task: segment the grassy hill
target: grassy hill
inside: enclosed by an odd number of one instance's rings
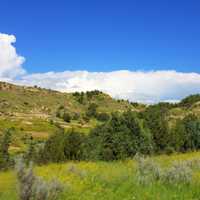
[[[92,102],[97,103],[99,111],[110,112],[114,110],[122,111],[130,107],[129,103],[125,101],[118,101],[113,99],[108,95],[103,93],[91,94],[84,94],[83,98],[83,102],[81,103],[77,100],[77,96],[73,93],[63,93],[51,90],[38,88],[39,87],[32,87],[18,86],[3,82],[0,82],[0,111],[1,115],[15,116],[19,116],[21,114],[29,114],[34,117],[34,116],[44,118],[49,116],[55,113],[56,109],[61,105],[68,109],[71,112],[77,112],[81,113],[85,111],[88,105]]]
[[[26,140],[31,137],[39,142],[47,139],[49,135],[55,132],[59,126],[65,129],[70,129],[72,128],[77,129],[81,132],[86,134],[94,127],[102,122],[95,117],[87,117],[87,113],[89,108],[92,104],[96,106],[96,111],[98,114],[105,113],[110,115],[113,112],[123,112],[129,110],[140,112],[144,111],[150,107],[159,106],[166,107],[168,110],[168,118],[169,124],[173,125],[178,119],[182,119],[187,115],[192,113],[200,116],[200,95],[193,95],[186,98],[177,104],[171,104],[165,103],[149,106],[137,103],[133,103],[123,100],[117,100],[112,98],[108,95],[99,91],[94,91],[83,93],[63,93],[47,89],[40,88],[36,86],[34,87],[19,86],[4,82],[0,82],[0,134],[5,128],[15,127],[15,134],[12,141],[11,150],[14,152],[23,150],[26,146]],[[65,112],[70,116],[70,120],[64,120],[63,116]]]
[[[109,113],[116,111],[122,112],[129,109],[136,110],[144,109],[144,105],[134,105],[134,106],[127,101],[121,100],[115,100],[108,95],[98,91],[83,93],[63,93],[56,91],[40,88],[36,86],[34,87],[19,86],[4,82],[0,82],[0,132],[7,128],[14,127],[16,131],[13,142],[13,149],[17,150],[18,149],[24,147],[24,138],[32,136],[34,139],[43,140],[47,138],[52,133],[56,131],[58,125],[66,129],[72,128],[79,129],[81,132],[86,133],[93,127],[100,122],[94,118],[88,119],[85,116],[89,106],[93,104],[97,105],[97,113]],[[58,111],[67,112],[71,117],[70,122],[66,122],[61,118],[57,116]]]

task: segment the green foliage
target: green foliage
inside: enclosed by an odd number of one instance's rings
[[[32,137],[31,137],[28,144],[28,148],[26,153],[24,155],[24,159],[26,163],[30,163],[32,161],[36,161],[37,157],[37,153],[38,153],[36,150],[36,143],[33,139]]]
[[[63,119],[64,121],[69,123],[71,120],[71,116],[68,112],[64,112],[63,117]]]
[[[77,133],[74,129],[67,131],[65,134],[63,130],[61,130],[54,134],[45,142],[44,146],[40,151],[39,156],[37,161],[40,163],[55,162],[60,162],[68,160],[79,160],[83,159],[82,154],[82,147],[84,143],[85,138],[83,134],[78,132]]]
[[[71,130],[65,134],[65,138],[63,138],[65,141],[64,147],[64,151],[65,159],[68,160],[79,160],[83,159],[82,156],[82,152],[83,148],[82,148],[84,141],[85,138],[83,134],[75,131],[75,130],[71,129],[73,130]]]
[[[191,95],[183,99],[179,104],[181,106],[189,107],[195,103],[199,101],[200,101],[200,94],[194,94],[196,95]]]
[[[82,117],[85,122],[89,122],[90,121],[90,117],[88,117],[85,113]]]
[[[147,106],[137,103],[131,103],[126,100],[114,100],[109,96],[97,90],[85,92],[76,92],[72,94],[62,93],[37,87],[22,87],[0,82],[0,88],[2,88],[0,95],[0,111],[2,115],[0,122],[0,131],[13,126],[16,130],[12,142],[12,146],[10,154],[14,156],[13,151],[25,152],[25,158],[29,161],[35,157],[43,162],[61,162],[67,160],[97,159],[104,160],[113,160],[131,157],[138,152],[145,154],[153,153],[165,153],[169,154],[175,151],[180,152],[200,150],[200,129],[199,108],[200,94],[192,95],[182,100],[180,104],[161,103],[154,105]],[[10,135],[3,133],[1,139],[0,162],[1,167],[5,167],[10,157],[8,149],[10,145]],[[55,132],[63,127],[67,130],[74,128],[82,133],[74,131],[65,132],[63,131]],[[31,135],[33,136],[33,140],[27,142]],[[188,112],[185,108],[191,108]],[[135,114],[132,110],[138,111]],[[38,157],[37,149],[40,153]],[[81,135],[84,131],[84,137]],[[189,113],[196,113],[191,115]]]
[[[86,114],[86,116],[91,117],[96,117],[97,115],[97,111],[98,105],[94,103],[91,103],[88,107]]]
[[[98,95],[102,94],[102,92],[97,90],[93,90],[95,91],[87,91],[86,94],[88,100],[90,100],[94,97],[98,96]]]
[[[191,150],[200,149],[200,119],[194,115],[192,113],[184,118],[182,122],[183,124],[183,137],[184,141],[183,148],[185,150]]]
[[[189,115],[185,117],[181,120],[178,120],[175,125],[171,130],[171,146],[173,146],[176,151],[180,151],[184,152],[190,150],[196,150],[200,149],[200,118],[192,114],[189,114]]]
[[[73,113],[72,118],[74,120],[79,120],[81,117],[82,116],[78,113]]]
[[[43,148],[41,148],[39,154],[38,158],[38,162],[44,163],[51,162],[61,162],[65,160],[64,150],[65,148],[65,142],[64,137],[65,139],[65,134],[63,130],[62,129],[58,131],[51,136],[49,138],[45,143]]]
[[[150,106],[149,106],[142,115],[142,118],[144,118],[151,132],[153,139],[154,146],[154,150],[157,152],[164,152],[168,147],[171,140],[170,135],[171,137],[167,118],[170,104],[162,103],[159,104]]]
[[[87,147],[85,147],[90,154],[87,154],[89,160],[90,159],[111,160],[124,159],[132,156],[136,154],[136,152],[150,153],[152,149],[150,132],[144,127],[142,123],[133,112],[127,112],[122,115],[118,113],[113,113],[110,121],[105,124],[98,126],[93,130],[89,136],[88,141]]]
[[[12,128],[8,129],[6,129],[3,134],[3,135],[0,139],[0,169],[5,169],[12,163],[10,163],[11,161],[9,153],[9,147],[11,142],[12,136],[14,129]]]
[[[101,113],[97,113],[97,114],[96,116],[97,120],[104,122],[109,120],[110,119],[110,115],[107,113],[103,113],[105,112]]]
[[[79,92],[75,92],[74,94],[73,92],[73,95],[80,104],[84,104],[85,102],[85,97],[84,92],[80,92],[79,94]]]

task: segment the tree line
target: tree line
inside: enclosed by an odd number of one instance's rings
[[[61,128],[47,139],[47,141],[42,144],[35,144],[34,140],[31,140],[29,146],[24,154],[24,159],[28,162],[31,160],[40,164],[51,162],[63,162],[69,160],[102,160],[109,161],[129,158],[134,157],[136,153],[147,154],[157,154],[179,152],[195,151],[200,149],[200,118],[194,114],[188,114],[184,117],[176,120],[173,124],[169,124],[169,110],[176,105],[166,103],[160,103],[155,105],[151,105],[142,112],[136,112],[129,110],[123,113],[115,112],[104,122],[92,129],[87,135],[73,129],[66,131]],[[8,163],[13,164],[8,150],[11,140],[13,129],[9,129],[0,137],[0,168],[7,166]],[[197,99],[196,95],[192,100],[193,101]],[[90,113],[93,117],[93,108]],[[185,104],[188,106],[188,99]]]
[[[56,133],[49,137],[49,138],[36,152],[33,147],[29,148],[27,159],[32,159],[36,162],[40,163],[57,162],[63,162],[69,160],[102,160],[109,161],[129,158],[135,156],[136,153],[147,154],[157,154],[179,152],[195,151],[200,149],[200,118],[192,114],[190,114],[182,119],[178,120],[174,125],[170,127],[166,115],[166,111],[156,107],[153,107],[143,113],[137,113],[130,111],[123,113],[113,113],[109,121],[98,126],[91,130],[90,134],[86,135],[75,130],[72,130],[65,132],[62,128]]]

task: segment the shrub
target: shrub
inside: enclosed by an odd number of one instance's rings
[[[64,121],[69,123],[71,120],[71,115],[69,113],[65,112],[64,111],[63,118]]]
[[[98,119],[96,120],[103,121],[104,122],[109,120],[110,119],[110,115],[107,113],[98,113],[96,117]]]
[[[86,116],[91,117],[96,117],[97,115],[97,109],[98,105],[94,103],[91,103],[88,107],[86,114]]]
[[[137,154],[135,157],[135,159],[137,162],[137,179],[139,183],[144,185],[149,184],[150,184],[154,181],[156,181],[160,180],[162,176],[162,172],[160,167],[151,159],[147,157],[147,158],[144,157]]]
[[[191,183],[192,179],[192,169],[199,167],[199,161],[195,160],[186,161],[182,162],[174,162],[171,167],[168,168],[162,171],[158,164],[156,164],[153,160],[148,157],[146,158],[142,156],[138,156],[135,156],[135,160],[137,161],[137,172],[136,170],[137,177],[136,175],[139,184],[147,185],[150,184],[155,181],[159,181],[166,184],[172,184],[174,185],[182,183],[183,184],[187,184]]]
[[[74,113],[72,117],[74,121],[75,120],[79,120],[81,116],[80,115],[79,113]]]
[[[36,176],[33,172],[33,167],[31,163],[27,169],[22,159],[18,159],[17,162],[16,167],[17,177],[19,184],[19,196],[20,200],[55,200],[59,197],[58,196],[63,189],[62,185],[56,180],[50,181],[52,182],[47,182],[40,178]]]
[[[61,184],[56,180],[50,181],[52,182],[47,182],[40,178],[37,178],[35,182],[35,186],[33,195],[33,199],[36,200],[56,200],[61,192],[62,192],[63,188]]]
[[[27,170],[25,166],[25,165],[22,160],[23,159],[19,159],[17,162],[16,167],[17,177],[19,184],[19,196],[20,200],[31,200],[32,196],[33,198],[34,187],[34,183],[36,178],[34,174],[33,173],[33,169],[31,164]]]
[[[83,115],[82,117],[85,122],[89,122],[90,120],[90,119],[87,115]]]
[[[183,162],[174,162],[172,166],[168,169],[167,169],[163,175],[162,179],[164,183],[173,184],[177,184],[181,183],[186,184],[190,183],[192,179],[192,171],[190,167]]]
[[[199,170],[200,168],[200,159],[190,159],[192,160],[188,160],[184,161],[185,165],[192,169],[193,170]]]

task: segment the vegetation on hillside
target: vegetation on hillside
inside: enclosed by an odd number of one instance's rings
[[[121,198],[130,199],[155,199],[155,193],[146,189],[156,190],[159,195],[159,199],[174,199],[170,195],[174,193],[172,186],[179,190],[186,199],[195,199],[198,192],[194,189],[199,183],[194,180],[195,173],[199,173],[200,159],[174,163],[164,166],[150,157],[154,155],[200,151],[200,95],[192,95],[175,104],[167,103],[161,103],[153,105],[148,105],[113,99],[109,96],[99,91],[77,92],[69,94],[33,87],[27,87],[17,86],[5,83],[0,83],[0,170],[6,171],[12,169],[20,157],[24,161],[17,167],[17,176],[11,177],[19,184],[18,193],[14,191],[13,195],[9,196],[0,190],[0,198],[28,200],[37,199],[35,200],[80,199],[80,192],[86,192],[87,196],[82,196],[81,199],[116,199],[115,192],[118,186],[125,189],[120,192]],[[68,176],[78,177],[78,183],[82,181],[82,189],[78,190],[67,188],[66,181],[63,185],[56,181],[45,180],[45,175],[33,171],[32,164],[41,165],[52,163],[60,163],[55,167],[56,171],[58,166],[65,166],[61,163],[74,161],[91,165],[91,161],[98,168],[98,172],[90,171],[86,172],[78,169],[74,164],[67,170]],[[94,162],[103,164],[102,169],[116,164],[121,167],[124,162],[126,167],[110,181],[101,176],[101,170]],[[186,187],[190,187],[192,193],[182,192]],[[142,194],[146,192],[147,196],[139,198],[138,194]],[[126,161],[130,159],[134,159],[131,166]],[[110,164],[106,164],[101,161],[115,161]],[[125,180],[127,181],[127,185],[120,185]],[[184,199],[179,194],[176,199]],[[52,170],[47,167],[47,174]],[[92,184],[100,186],[93,188]],[[105,192],[110,186],[110,192]],[[104,191],[100,196],[99,190]],[[94,173],[94,177],[87,173]],[[166,198],[161,194],[166,193]],[[46,168],[41,166],[40,170]],[[129,189],[133,187],[138,190]],[[128,190],[131,196],[127,194]]]
[[[1,140],[3,144],[11,128],[13,133],[9,135],[9,141],[6,145],[7,151],[1,149],[0,159],[2,163],[7,161],[9,167],[15,156],[22,154],[28,162],[32,160],[39,163],[56,162],[62,162],[68,160],[107,160],[105,161],[124,159],[132,157],[137,153],[148,154],[154,154],[193,151],[200,149],[200,119],[198,113],[187,111],[189,105],[191,107],[199,101],[199,95],[194,95],[187,97],[177,104],[162,103],[146,106],[136,103],[131,103],[121,100],[115,100],[100,91],[77,92],[70,94],[43,89],[36,87],[28,87],[16,86],[5,83],[0,83],[1,88],[0,99],[4,97],[3,102],[7,104],[9,109],[5,112],[5,107],[0,107],[0,110],[4,110],[3,114],[0,120]],[[183,112],[180,117],[175,111],[180,108]],[[27,115],[32,115],[31,120],[27,121]],[[19,115],[20,112],[26,116]],[[38,112],[39,116],[34,116]],[[1,125],[1,120],[4,121]],[[26,124],[23,123],[26,119]]]

